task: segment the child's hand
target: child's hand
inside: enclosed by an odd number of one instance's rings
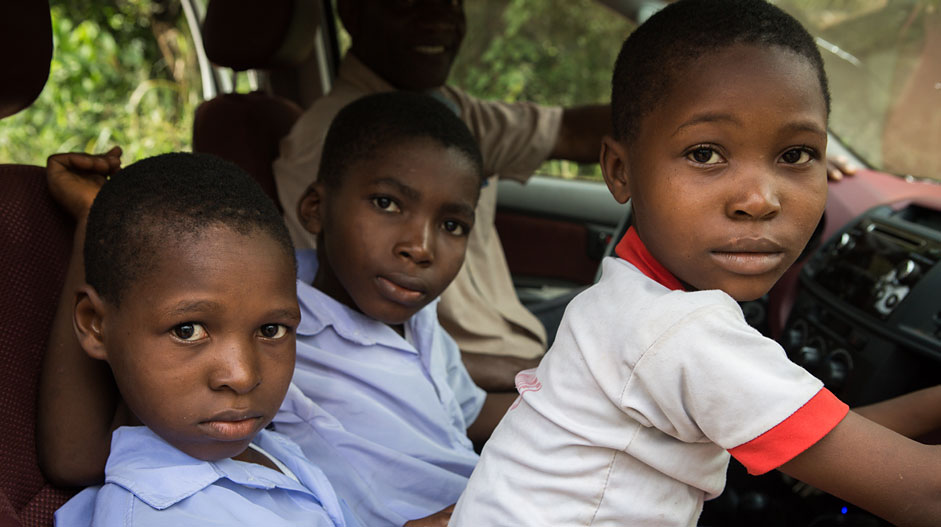
[[[47,180],[50,191],[56,201],[77,219],[84,217],[88,212],[95,197],[108,176],[120,169],[122,149],[116,146],[104,154],[96,155],[77,153],[64,153],[50,156],[47,161]]]
[[[452,505],[439,512],[427,517],[410,521],[405,523],[404,527],[447,527],[455,505]]]
[[[827,170],[828,180],[833,181],[839,181],[845,176],[851,176],[855,174],[858,169],[858,167],[851,165],[848,159],[842,156],[833,158],[827,157]]]

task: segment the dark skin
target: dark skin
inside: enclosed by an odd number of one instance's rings
[[[462,0],[389,1],[381,0],[340,0],[337,5],[341,20],[352,38],[351,53],[397,89],[412,91],[427,91],[444,85],[466,31],[466,22]],[[564,109],[558,137],[549,157],[585,163],[597,163],[600,140],[611,129],[609,105],[588,105]],[[539,359],[524,359],[512,356],[512,349],[509,356],[500,356],[463,352],[462,357],[468,371],[477,385],[489,392],[515,391],[514,377],[519,371],[537,366]]]
[[[350,52],[389,83],[401,90],[426,91],[444,86],[466,31],[466,21],[462,0],[387,1],[383,0],[338,0],[337,5],[339,16],[353,40]],[[596,164],[602,137],[611,133],[611,109],[608,103],[564,108],[558,138],[548,158]],[[504,356],[465,352],[461,356],[468,371],[477,385],[489,392],[515,391],[515,373],[538,365],[540,359],[525,359],[512,356],[512,349]],[[827,169],[831,179],[836,180],[854,171],[845,163],[837,160]]]
[[[823,96],[811,65],[793,53],[774,48],[738,44],[700,57],[684,71],[684,83],[669,87],[662,104],[644,118],[638,139],[629,145],[607,137],[602,151],[602,169],[611,194],[619,201],[633,200],[637,232],[652,255],[679,279],[695,289],[720,289],[739,301],[756,298],[767,292],[802,250],[824,209],[826,192],[826,112]],[[929,526],[941,519],[941,447],[916,443],[902,434],[919,435],[941,424],[938,406],[941,386],[850,412],[821,440],[778,468],[781,472],[846,500],[898,525]]]
[[[106,155],[62,154],[50,157],[47,167],[50,188],[57,201],[75,216],[78,222],[72,259],[50,339],[41,377],[38,447],[41,465],[49,480],[63,486],[100,484],[109,451],[111,433],[119,426],[139,423],[120,398],[107,364],[89,357],[78,344],[72,322],[72,309],[82,288],[84,274],[81,251],[84,240],[84,223],[91,204],[106,175],[115,172],[120,167],[120,150],[116,149]],[[428,281],[437,284],[428,291],[430,295],[418,304],[407,306],[404,311],[367,291],[362,302],[371,313],[376,305],[383,321],[395,328],[434,298],[460,268],[467,237],[453,234],[472,227],[479,181],[459,156],[444,155],[445,163],[454,162],[465,171],[464,185],[447,185],[449,189],[458,188],[457,197],[437,199],[438,207],[422,208],[425,228],[417,232],[435,230],[434,235],[426,239],[406,237],[395,246],[409,269],[426,270],[448,261],[446,272]],[[515,398],[515,393],[489,394],[479,416],[466,432],[476,445],[482,444]],[[356,309],[360,309],[334,272],[325,272],[317,277],[326,292]],[[406,522],[409,527],[447,526],[452,506],[427,517]],[[320,207],[320,193],[304,199],[306,214]],[[433,264],[428,264],[428,240],[438,237]],[[402,201],[398,208],[409,211],[413,203]],[[441,158],[441,147],[431,149],[433,158]],[[317,219],[315,227],[326,234],[329,227],[320,225]],[[430,182],[441,176],[433,167]],[[389,202],[381,201],[384,209],[394,208]],[[409,154],[410,165],[415,165],[415,156]],[[447,214],[434,215],[436,211],[446,210]],[[433,189],[425,189],[426,198]],[[325,270],[333,267],[328,261]]]
[[[372,158],[353,164],[335,188],[320,182],[313,185],[300,203],[299,216],[308,230],[317,236],[319,267],[313,285],[347,306],[388,325],[401,334],[403,323],[440,294],[456,275],[462,264],[479,191],[479,179],[469,161],[456,149],[447,149],[430,140],[420,138],[389,146],[375,153]],[[480,414],[466,431],[474,444],[483,444],[516,396],[515,392],[489,393]]]

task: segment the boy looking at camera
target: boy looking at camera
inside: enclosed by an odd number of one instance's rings
[[[812,37],[792,18],[770,4],[754,0],[683,0],[661,10],[631,35],[622,48],[613,77],[614,136],[604,139],[600,161],[607,186],[618,202],[632,201],[633,225],[604,266],[602,279],[569,304],[555,343],[538,368],[518,375],[519,403],[509,411],[482,452],[482,458],[453,514],[452,525],[634,525],[695,526],[704,501],[722,493],[730,454],[755,475],[776,469],[902,525],[936,525],[941,515],[941,448],[917,443],[878,425],[889,417],[878,412],[852,413],[815,378],[788,360],[780,346],[748,326],[736,301],[754,300],[767,292],[801,253],[825,209],[827,180],[825,160],[829,98],[823,64]]]
[[[167,154],[138,162],[113,175],[98,193],[88,215],[84,252],[86,284],[79,288],[74,305],[74,331],[83,350],[91,357],[108,363],[131,418],[114,432],[103,486],[86,488],[55,514],[58,525],[197,525],[212,521],[235,525],[354,525],[324,474],[302,455],[298,446],[282,435],[265,429],[280,407],[291,380],[295,355],[294,330],[301,318],[294,292],[293,246],[277,210],[251,178],[235,166],[207,155]]]

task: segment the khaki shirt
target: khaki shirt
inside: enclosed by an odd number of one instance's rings
[[[525,182],[534,170],[547,158],[555,143],[561,122],[562,109],[527,103],[512,104],[478,100],[453,87],[444,86],[437,93],[453,103],[477,140],[483,156],[488,182],[481,193],[463,267],[455,279],[442,295],[438,310],[441,323],[463,351],[488,354],[503,354],[529,358],[541,356],[545,350],[546,336],[542,324],[519,302],[494,223],[497,198],[497,177],[503,177]],[[330,123],[339,110],[352,101],[368,94],[391,91],[395,89],[349,53],[341,64],[339,75],[331,91],[317,101],[305,112],[280,144],[280,156],[272,166],[288,229],[297,248],[314,248],[316,243],[315,237],[302,226],[297,217],[297,204],[309,184],[316,180],[323,142]]]

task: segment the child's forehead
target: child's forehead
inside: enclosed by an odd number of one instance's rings
[[[785,71],[799,71],[801,75],[788,77],[788,82],[795,84],[799,83],[821,103],[820,109],[826,121],[826,103],[824,91],[817,76],[814,64],[807,58],[784,47],[754,43],[740,43],[704,50],[696,54],[683,56],[670,66],[672,72],[665,74],[660,96],[648,110],[648,114],[673,110],[677,104],[691,103],[700,104],[703,100],[699,95],[705,92],[734,91],[741,82],[766,85],[770,88],[776,87],[782,80],[778,73]],[[738,107],[747,107],[756,103],[754,98],[747,97],[729,101]],[[644,118],[640,123],[649,123],[650,119]]]
[[[276,278],[294,265],[293,257],[271,234],[256,226],[239,228],[216,222],[203,225],[193,230],[187,230],[166,225],[162,228],[154,226],[147,235],[149,256],[145,260],[149,264],[142,268],[130,285],[141,285],[156,284],[181,279],[184,273],[197,280],[212,278],[220,285],[228,283],[238,287],[238,277],[219,271],[236,263],[244,267],[260,280]]]
[[[436,170],[434,184],[439,185],[450,185],[471,179],[478,183],[480,179],[477,168],[467,154],[458,147],[444,144],[436,139],[428,137],[406,137],[377,146],[366,158],[349,166],[346,180],[360,180],[364,178],[382,178],[392,175],[397,179],[406,184],[411,181],[417,183],[422,175],[422,170],[431,168]]]

